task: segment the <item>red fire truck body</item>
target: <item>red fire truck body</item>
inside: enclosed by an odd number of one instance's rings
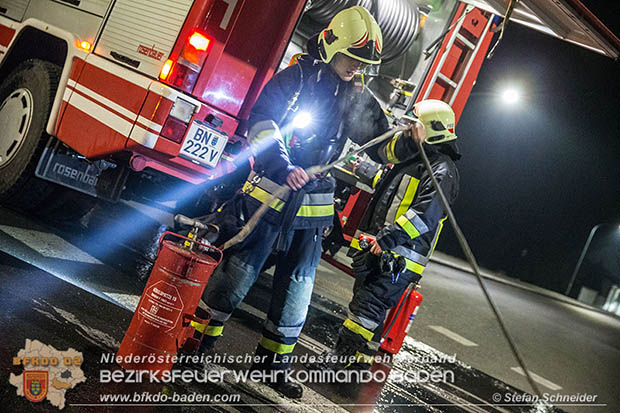
[[[276,17],[265,8],[235,8],[236,1],[208,1],[196,2],[180,31],[178,40],[170,53],[170,60],[176,63],[167,79],[162,82],[118,65],[97,55],[97,48],[84,59],[75,55],[67,86],[72,93],[64,99],[53,132],[59,139],[84,156],[94,158],[128,150],[141,160],[141,164],[197,184],[220,173],[179,155],[188,125],[195,120],[206,121],[210,116],[222,122],[217,127],[229,137],[233,137],[241,120],[246,119],[248,111],[267,79],[274,73],[304,2],[276,1],[280,13]],[[183,52],[196,29],[209,34],[202,70],[192,85],[183,78],[174,79]],[[190,122],[177,122],[169,118],[172,107],[179,98],[195,107]],[[164,62],[168,56],[149,44],[143,52],[149,53],[148,58]],[[83,125],[92,125],[86,133],[92,139],[84,139]],[[239,23],[245,26],[244,30],[232,29]],[[99,106],[91,109],[85,98]],[[203,148],[190,152],[200,157]],[[247,25],[248,20],[253,22],[252,29]],[[151,70],[151,74],[158,75],[160,71]],[[183,82],[181,87],[175,88],[178,82]]]
[[[0,155],[0,196],[17,193],[25,175],[36,169],[36,176],[107,200],[118,200],[128,171],[154,171],[195,184],[219,177],[234,169],[234,153],[242,147],[248,114],[263,86],[276,71],[307,3],[302,0],[0,0],[0,82],[6,82],[12,72],[33,70],[33,60],[38,71],[45,67],[54,84],[49,108],[41,105],[29,90],[37,85],[18,87],[24,102],[21,108],[16,100],[20,96],[8,92],[0,98],[0,120],[14,118],[12,110],[25,119],[12,130],[0,124],[0,153],[4,145],[7,153]],[[434,23],[444,35],[429,60],[425,58],[407,82],[416,86],[414,91],[399,90],[409,99],[438,98],[449,102],[460,116],[491,41],[495,15],[504,14],[509,1],[447,1],[449,11]],[[550,33],[614,57],[618,56],[618,40],[576,0],[564,1],[529,0],[522,1],[513,19],[550,29]],[[52,137],[41,150],[28,143],[45,133]],[[36,130],[36,118],[33,113],[44,112],[46,121],[44,130]],[[1,137],[2,133],[15,133],[15,142]],[[569,17],[558,17],[559,9],[569,12]],[[537,14],[528,20],[527,12]],[[0,83],[7,91],[11,85]],[[575,26],[582,29],[577,37]]]
[[[220,158],[227,142],[236,142],[235,131],[243,129],[243,122],[263,86],[276,70],[306,1],[272,0],[267,8],[260,1],[216,0],[136,1],[132,0],[32,1],[2,1],[0,5],[0,33],[0,78],[5,78],[25,61],[33,59],[47,61],[58,67],[61,73],[45,131],[66,145],[84,161],[111,160],[117,164],[123,163],[135,170],[150,168],[194,184],[222,175],[231,168],[229,153]],[[98,196],[97,187],[90,191],[81,183],[58,180],[48,172],[79,171],[73,175],[84,181],[89,172],[87,163],[82,161],[83,171],[78,167],[56,168],[57,164],[47,166],[47,174],[38,166],[36,175]],[[192,124],[200,137],[185,151],[189,139],[186,135]],[[103,198],[118,199],[119,191]]]

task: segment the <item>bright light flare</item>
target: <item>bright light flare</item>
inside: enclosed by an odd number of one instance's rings
[[[193,46],[196,50],[203,51],[207,51],[208,48],[210,43],[210,39],[206,36],[198,32],[194,32],[190,37],[189,40],[189,44]]]
[[[78,47],[83,50],[87,52],[90,52],[92,48],[92,44],[90,42],[86,41],[79,41],[77,44]]]
[[[502,98],[503,102],[510,105],[515,104],[520,101],[521,97],[521,95],[519,91],[515,89],[506,89],[502,94]]]
[[[174,65],[174,61],[170,59],[168,59],[165,63],[160,72],[160,79],[164,81],[167,80],[171,72]]]
[[[302,129],[307,127],[311,122],[312,121],[312,117],[309,112],[300,112],[300,113],[296,115],[293,121],[293,126],[298,129]]]

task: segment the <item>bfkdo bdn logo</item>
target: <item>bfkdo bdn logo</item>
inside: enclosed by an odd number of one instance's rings
[[[23,376],[23,389],[25,397],[32,402],[39,402],[45,399],[47,395],[49,382],[48,377],[48,371],[24,371]]]

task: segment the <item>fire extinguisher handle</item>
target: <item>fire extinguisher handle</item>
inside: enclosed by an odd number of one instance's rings
[[[175,222],[176,222],[182,225],[185,225],[198,228],[203,230],[209,228],[209,226],[195,219],[189,218],[183,215],[179,214],[177,214],[174,218]]]
[[[162,244],[166,235],[170,235],[180,239],[186,240],[201,246],[211,251],[216,252],[218,257],[216,261],[218,266],[223,258],[223,254],[221,250],[213,246],[208,244],[202,243],[194,239],[184,236],[178,234],[170,231],[165,231],[160,237],[158,245],[158,251],[161,250]]]
[[[184,313],[183,316],[183,322],[182,327],[186,327],[190,325],[190,321],[193,321],[202,324],[208,324],[210,320],[210,317],[206,319],[200,318],[194,315],[188,313]]]

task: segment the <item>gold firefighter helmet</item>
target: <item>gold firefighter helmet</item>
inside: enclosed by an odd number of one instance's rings
[[[337,52],[342,53],[354,59],[367,64],[377,64],[381,63],[381,53],[383,44],[381,29],[370,13],[364,8],[360,6],[354,6],[343,10],[336,14],[331,21],[326,29],[321,32],[318,37],[318,45],[320,56],[323,62],[329,63]]]

